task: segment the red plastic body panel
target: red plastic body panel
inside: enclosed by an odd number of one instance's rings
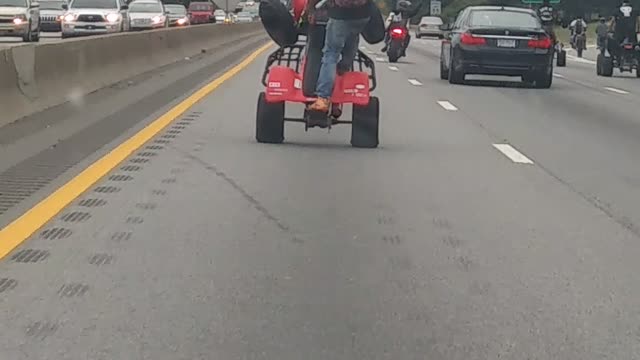
[[[299,21],[304,10],[307,5],[307,0],[293,0],[292,2],[292,6],[294,21],[297,23]]]
[[[284,101],[305,103],[314,101],[316,99],[304,96],[302,89],[302,77],[291,68],[284,66],[275,66],[270,68],[267,80],[266,97],[266,101],[271,103]],[[364,106],[368,104],[370,95],[369,75],[364,72],[348,72],[341,76],[336,77],[333,94],[331,98],[332,103],[342,104],[351,103]]]

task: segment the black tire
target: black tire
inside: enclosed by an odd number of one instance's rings
[[[316,87],[319,75],[323,53],[323,49],[325,38],[325,26],[321,25],[310,25],[308,30],[307,39],[307,43],[305,53],[305,66],[303,72],[303,94],[308,97],[315,97]]]
[[[370,99],[369,104],[365,106],[353,105],[352,120],[351,145],[354,147],[361,148],[376,148],[379,144],[379,98],[372,96]]]
[[[577,54],[578,58],[582,58],[583,54],[583,48],[581,44],[580,44],[577,49]]]
[[[285,103],[267,103],[265,93],[261,92],[258,100],[256,116],[256,140],[261,143],[267,143],[278,144],[284,142],[284,125]]]
[[[26,34],[23,35],[23,42],[31,42],[32,40],[32,31],[31,29],[32,25],[30,20],[28,24],[28,29]]]
[[[566,67],[566,56],[567,54],[565,50],[561,50],[557,55],[557,64],[555,64],[559,67]]]
[[[441,55],[440,66],[440,79],[443,80],[448,80],[449,78],[449,70],[445,67],[444,62],[442,57]]]
[[[35,33],[32,33],[32,42],[39,42],[40,40],[40,29],[39,27]]]
[[[416,37],[417,39],[421,39],[422,36],[420,34],[416,33]]]
[[[455,70],[455,65],[456,61],[454,56],[452,55],[450,64],[449,69],[448,79],[450,84],[464,84],[465,75],[464,71],[459,71]]]
[[[636,77],[639,78],[640,78],[640,67],[637,67],[636,70]]]
[[[553,69],[551,68],[547,70],[544,70],[546,71],[540,73],[536,76],[535,83],[535,87],[539,89],[547,89],[551,87],[553,80]]]
[[[388,56],[388,59],[390,63],[396,63],[400,57],[400,56],[402,49],[400,48],[401,44],[399,42],[395,41],[392,40],[389,46],[389,48],[387,52]]]
[[[602,76],[602,66],[604,55],[600,54],[598,54],[596,62],[596,72],[598,76]]]
[[[613,62],[613,58],[611,57],[605,57],[607,56],[603,57],[603,58],[601,70],[601,75],[606,77],[610,77],[613,76],[613,69],[614,71]]]

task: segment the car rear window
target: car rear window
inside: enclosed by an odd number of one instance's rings
[[[189,9],[195,11],[208,11],[212,9],[212,5],[207,4],[203,4],[191,3]]]
[[[540,24],[537,18],[533,14],[525,12],[498,10],[483,10],[479,11],[473,11],[470,20],[470,26],[487,27],[524,28],[539,28]]]

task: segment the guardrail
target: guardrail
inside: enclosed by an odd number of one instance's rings
[[[31,44],[0,50],[0,127],[24,117],[63,103],[139,74],[179,61],[185,57],[199,53],[204,49],[210,50],[220,45],[248,35],[264,33],[261,22],[243,24],[225,25],[219,24],[167,29],[146,32],[117,34],[99,37],[81,38],[50,44]]]

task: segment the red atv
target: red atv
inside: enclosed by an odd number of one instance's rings
[[[374,148],[378,146],[379,110],[378,98],[369,94],[376,88],[375,62],[359,50],[351,70],[337,75],[332,98],[332,106],[329,113],[321,113],[306,109],[306,105],[313,103],[316,99],[314,94],[320,68],[325,34],[325,22],[316,17],[310,17],[309,23],[301,28],[296,43],[283,45],[269,55],[262,79],[265,90],[259,94],[256,118],[256,141],[263,143],[282,143],[284,139],[284,121],[305,123],[305,131],[312,127],[329,128],[337,124],[352,124],[351,144],[355,147],[366,148]],[[301,118],[285,118],[285,106],[287,102],[306,104]],[[341,120],[342,110],[344,104],[352,104],[352,113],[351,120]]]

